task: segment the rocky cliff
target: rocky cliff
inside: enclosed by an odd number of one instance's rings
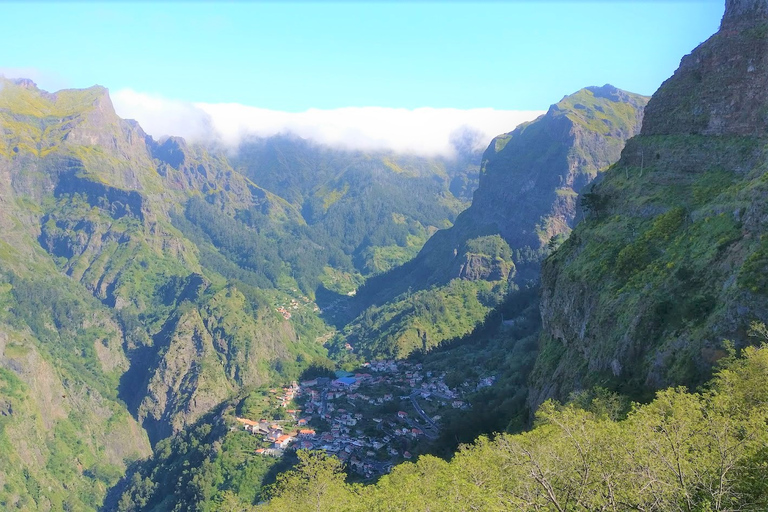
[[[428,241],[415,259],[382,280],[391,281],[396,277],[399,285],[414,288],[446,282],[456,276],[454,271],[466,256],[467,244],[476,237],[499,235],[511,247],[517,272],[512,275],[520,279],[536,279],[540,260],[546,252],[549,242],[564,238],[571,230],[578,213],[576,198],[579,191],[617,160],[626,140],[638,132],[647,98],[606,85],[602,87],[589,87],[565,97],[541,117],[493,140],[483,155],[479,184],[470,207],[459,215],[453,227],[438,232]],[[386,295],[387,287],[372,279],[371,286],[381,288]]]
[[[550,396],[565,398],[571,391],[598,385],[616,389],[638,398],[667,385],[702,383],[714,363],[726,353],[726,338],[741,347],[749,342],[749,322],[768,319],[766,223],[768,208],[765,166],[768,119],[768,10],[764,1],[728,1],[720,30],[681,61],[680,67],[647,104],[641,134],[628,142],[619,161],[582,199],[589,216],[543,267],[541,308],[543,324],[540,356],[532,377],[531,406]]]
[[[453,227],[436,232],[413,260],[384,274],[369,279],[358,292],[350,308],[350,316],[358,316],[344,331],[342,339],[367,356],[379,354],[403,356],[417,349],[430,349],[445,340],[468,334],[504,296],[509,285],[538,279],[539,263],[546,253],[569,234],[579,212],[576,199],[579,192],[618,158],[626,140],[638,132],[647,98],[607,86],[589,87],[565,97],[541,117],[493,140],[483,155],[479,184],[470,207],[458,216]],[[460,315],[445,305],[462,304]]]
[[[638,133],[647,98],[606,85],[585,88],[553,105],[543,117],[493,140],[484,156],[479,187],[475,194],[472,205],[457,222],[454,230],[463,239],[463,231],[479,230],[497,232],[520,254],[516,261],[523,263],[541,252],[552,238],[570,232],[577,214],[576,195],[618,158],[626,140]],[[523,257],[526,251],[533,254],[527,258]]]

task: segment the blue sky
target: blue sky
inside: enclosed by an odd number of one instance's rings
[[[5,22],[0,38],[3,50],[0,68],[36,68],[54,88],[61,86],[85,87],[97,83],[114,90],[126,88],[189,101],[206,102],[235,102],[284,111],[355,106],[539,109],[584,86],[608,84],[649,95],[675,70],[681,57],[716,31],[723,9],[723,0],[670,2],[658,1],[540,2],[499,1],[487,3],[439,2],[316,2],[294,3],[240,2],[222,4],[173,2],[158,5],[150,2],[109,2],[1,4]]]
[[[584,86],[610,84],[649,96],[677,67],[681,58],[717,30],[724,6],[724,0],[652,1],[546,1],[432,2],[325,2],[281,3],[240,1],[231,3],[175,2],[158,4],[150,2],[0,3],[4,26],[0,34],[0,72],[7,76],[30,75],[45,90],[101,84],[109,88],[120,114],[137,118],[153,135],[170,130],[183,131],[191,122],[181,116],[168,126],[170,113],[184,110],[181,105],[233,103],[294,114],[311,109],[331,110],[347,107],[490,109],[497,111],[539,111]],[[162,109],[150,99],[172,102]],[[136,93],[126,100],[125,92]]]

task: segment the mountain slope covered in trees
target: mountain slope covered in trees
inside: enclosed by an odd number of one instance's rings
[[[454,157],[424,157],[379,151],[367,152],[330,148],[290,135],[279,135],[264,139],[250,138],[241,143],[233,159],[233,165],[255,183],[283,197],[300,211],[315,236],[341,248],[344,253],[352,256],[353,273],[363,276],[378,274],[415,256],[423,244],[436,230],[450,226],[458,213],[465,208],[477,183],[480,153],[457,140]]]
[[[373,486],[344,485],[335,460],[306,452],[295,470],[281,476],[271,491],[272,500],[260,509],[280,511],[318,504],[321,509],[354,510],[761,510],[766,508],[766,370],[765,243],[765,109],[768,3],[763,0],[728,0],[720,31],[683,59],[677,73],[664,83],[648,104],[641,134],[627,142],[620,161],[581,197],[587,215],[564,244],[547,258],[543,265],[540,348],[530,380],[529,406],[538,409],[533,430],[517,435],[504,434],[463,448],[449,463],[427,456],[400,466]],[[628,397],[650,402],[630,404]]]
[[[766,33],[768,5],[764,0],[728,0],[721,30],[682,61],[679,71],[650,99],[641,135],[629,141],[620,160],[581,199],[586,216],[563,245],[547,258],[543,266],[540,349],[530,378],[529,406],[538,409],[533,430],[517,435],[503,434],[462,448],[449,463],[429,456],[402,465],[373,485],[345,484],[339,461],[319,453],[301,453],[296,470],[282,474],[266,494],[271,500],[258,509],[281,511],[312,507],[321,510],[761,510],[766,507],[766,352],[764,269],[765,207],[764,124]],[[224,490],[218,506],[223,510],[248,509],[233,490]],[[437,358],[461,349],[461,343],[428,355]],[[627,396],[648,402],[632,404]],[[553,395],[565,404],[545,400]]]
[[[245,281],[258,281],[258,273],[245,270],[229,281],[198,256],[200,250],[173,226],[174,209],[201,194],[222,211],[270,208],[273,224],[301,222],[290,206],[234,173],[224,160],[198,148],[185,151],[182,159],[163,161],[161,147],[146,136],[136,124],[117,118],[105,89],[67,90],[50,95],[27,80],[3,81],[0,96],[0,121],[5,135],[0,149],[1,209],[0,273],[2,397],[3,486],[0,499],[6,507],[85,510],[96,508],[107,488],[121,476],[128,461],[150,454],[149,440],[155,441],[181,428],[244,386],[262,383],[275,375],[276,362],[295,363],[299,353],[308,360],[325,352],[314,342],[301,344],[293,327],[274,312],[270,297]]]
[[[646,99],[608,86],[586,88],[552,106],[546,115],[494,140],[484,155],[473,205],[461,214],[473,179],[473,156],[463,153],[456,161],[329,150],[289,137],[247,141],[236,158],[175,138],[152,140],[136,123],[118,118],[103,87],[46,93],[27,80],[3,80],[0,89],[0,447],[0,507],[36,510],[96,510],[107,496],[107,507],[125,510],[242,510],[269,496],[266,510],[427,510],[594,510],[759,510],[765,508],[766,349],[748,347],[764,336],[768,318],[765,177],[768,4],[765,0],[728,0],[721,30],[692,53],[645,107]],[[482,432],[526,429],[529,411],[539,410],[533,431],[482,438],[447,462],[429,456],[399,467],[373,485],[346,484],[336,459],[301,453],[296,470],[277,477],[276,486],[262,490],[280,469],[253,454],[253,437],[232,429],[234,415],[272,384],[298,378],[309,366],[332,367],[324,341],[334,332],[328,321],[343,329],[330,344],[338,361],[351,367],[363,357],[411,357],[457,381],[494,372],[496,388],[479,390],[466,408],[443,419],[444,451]],[[531,285],[543,260],[541,297]]]
[[[508,295],[508,285],[516,273],[513,250],[500,234],[475,236],[462,244],[463,259],[441,270],[448,277],[442,286],[407,292],[397,300],[369,309],[347,326],[334,342],[339,349],[336,355],[352,370],[359,355],[401,357],[411,354],[429,371],[447,373],[446,381],[453,387],[491,374],[495,377],[495,385],[468,396],[473,414],[461,409],[446,412],[441,421],[440,437],[428,448],[447,456],[462,442],[471,442],[480,434],[502,431],[519,431],[528,425],[527,378],[536,358],[539,325],[538,288],[526,285]],[[185,432],[170,442],[184,445],[183,454],[171,449],[156,455],[126,482],[120,498],[121,510],[167,509],[165,489],[174,488],[173,498],[188,504],[194,494],[204,507],[241,507],[263,497],[261,486],[271,480],[265,478],[262,458],[242,451],[246,437],[239,431],[229,432],[225,414]],[[627,102],[627,110],[615,109],[639,117],[643,98],[609,88],[584,89],[554,106],[542,124],[563,122],[574,130],[563,139],[572,143],[576,134],[584,134],[566,118],[570,115],[581,121],[613,111],[600,105]],[[538,165],[544,189],[557,180],[551,176],[568,168],[568,155],[577,151],[546,134],[560,131],[534,127],[523,142],[511,143],[516,149],[506,156],[504,162],[490,165],[501,176],[520,148],[537,144],[552,147],[557,156]],[[617,142],[602,143],[599,138],[613,136],[602,132],[591,140],[592,145],[618,156]],[[559,197],[554,189],[539,198],[536,211],[550,211],[553,197]],[[585,164],[577,169],[585,183],[597,174],[597,166]],[[194,461],[198,468],[189,473],[178,472],[186,460]],[[251,475],[252,486],[243,488],[240,479],[245,472]],[[586,112],[572,106],[585,102],[599,109]],[[353,358],[341,345],[348,342],[357,350]],[[434,339],[447,341],[440,350],[432,351]],[[609,98],[594,98],[595,91],[612,92]],[[575,216],[575,201],[569,200],[566,210]],[[392,278],[391,272],[370,281],[376,283]],[[517,179],[525,176],[525,170],[517,169]],[[514,189],[514,179],[507,177],[509,188]],[[240,463],[243,472],[231,468]],[[364,295],[370,284],[358,291]],[[526,217],[532,226],[536,222]]]

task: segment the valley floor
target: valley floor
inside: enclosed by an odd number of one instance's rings
[[[236,418],[243,429],[263,438],[263,446],[255,452],[263,456],[282,457],[285,451],[298,449],[321,450],[340,459],[357,478],[372,479],[388,473],[395,464],[412,458],[428,449],[430,443],[439,438],[441,414],[450,409],[471,409],[464,396],[496,382],[493,376],[482,378],[477,384],[466,382],[458,388],[451,389],[445,382],[445,373],[424,371],[422,364],[388,360],[364,364],[356,373],[338,371],[336,379],[322,377],[291,384],[283,388],[269,390],[273,403],[286,410],[289,419],[281,420],[261,418]]]

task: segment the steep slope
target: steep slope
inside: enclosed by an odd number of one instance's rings
[[[751,321],[768,319],[766,219],[768,214],[766,162],[768,91],[768,11],[766,1],[728,1],[720,30],[681,61],[678,71],[662,85],[647,106],[641,134],[628,142],[621,159],[583,199],[590,213],[561,248],[544,263],[541,308],[543,324],[542,351],[533,374],[531,404],[535,406],[548,396],[564,397],[573,390],[599,385],[615,388],[636,397],[671,384],[698,384],[708,377],[712,364],[726,353],[726,338],[740,347],[751,342],[746,330]]]
[[[119,376],[129,365],[121,347],[123,341],[119,325],[109,311],[66,278],[57,275],[54,265],[36,264],[35,273],[10,271],[3,261],[0,265],[0,478],[0,508],[31,510],[93,510],[98,506],[107,488],[115,483],[125,470],[126,464],[150,453],[148,437],[117,396]]]
[[[658,512],[692,510],[739,511],[764,511],[768,505],[768,482],[765,478],[768,408],[768,348],[748,348],[740,358],[732,357],[702,391],[690,392],[678,387],[661,391],[652,402],[629,408],[629,403],[610,393],[581,393],[568,404],[546,403],[537,414],[536,426],[528,432],[481,437],[471,445],[465,445],[448,461],[429,455],[396,466],[391,473],[367,484],[347,483],[342,461],[321,451],[298,451],[296,465],[288,470],[277,467],[273,459],[255,454],[258,438],[232,425],[232,411],[223,410],[208,422],[163,443],[152,464],[133,474],[115,509],[121,512],[151,510],[193,510],[294,512],[298,510],[391,511],[476,510],[488,511],[639,510]],[[269,465],[274,472],[284,470],[272,486],[262,488]]]
[[[441,243],[454,246],[476,233],[498,233],[516,252],[515,260],[521,272],[527,264],[538,262],[544,249],[553,237],[568,235],[577,216],[576,197],[580,190],[618,159],[625,142],[639,130],[647,98],[606,85],[602,87],[588,87],[566,97],[555,105],[541,118],[493,140],[485,154],[478,191],[475,195],[472,206],[452,230],[443,235],[447,240],[436,239],[432,244],[436,251]]]
[[[359,291],[351,308],[353,315],[369,308],[345,330],[344,340],[367,356],[379,354],[403,356],[416,349],[428,349],[447,339],[467,334],[505,294],[508,282],[519,283],[537,279],[539,263],[549,249],[568,235],[578,214],[576,198],[579,191],[619,158],[624,142],[638,131],[647,98],[608,86],[584,88],[553,105],[545,115],[493,140],[483,156],[479,186],[470,207],[459,215],[453,227],[436,233],[413,260],[380,276],[369,279]]]
[[[84,510],[96,508],[108,487],[120,477],[129,461],[149,454],[148,437],[118,398],[119,377],[130,366],[122,347],[125,338],[118,319],[81,286],[60,274],[54,262],[38,242],[44,200],[49,207],[59,176],[67,172],[50,167],[56,141],[68,136],[74,140],[100,137],[81,126],[79,121],[99,115],[101,90],[63,91],[57,95],[42,96],[30,81],[14,83],[3,81],[0,93],[0,123],[4,136],[0,145],[0,329],[0,478],[0,502],[3,508],[54,510]],[[126,196],[114,212],[138,207]],[[120,177],[121,182],[136,179],[129,174]]]
[[[131,458],[148,454],[148,438],[154,443],[192,423],[226,399],[276,378],[295,378],[326,351],[318,341],[329,331],[311,300],[321,281],[342,292],[355,287],[362,273],[378,272],[414,254],[435,229],[449,225],[463,205],[449,189],[465,194],[472,182],[470,156],[451,163],[392,155],[351,155],[312,147],[331,174],[304,190],[305,200],[288,202],[235,171],[223,155],[174,137],[154,141],[134,122],[117,117],[104,87],[47,93],[28,80],[1,80],[0,89],[0,260],[1,331],[9,337],[0,350],[4,382],[0,396],[3,413],[4,462],[0,475],[8,484],[0,497],[4,504],[47,508],[94,508]],[[51,374],[45,385],[63,398],[52,414],[50,400],[38,401],[37,373]],[[26,467],[18,461],[29,459],[26,446],[49,446]],[[24,482],[58,482],[42,494]],[[62,488],[73,490],[72,499],[64,506]],[[60,448],[58,438],[78,448],[73,452]],[[304,185],[306,168],[298,166],[295,173]],[[30,420],[46,428],[23,428]],[[105,446],[106,435],[117,436]]]
[[[324,245],[337,246],[344,254],[352,256],[353,273],[368,275],[380,273],[415,256],[426,240],[438,229],[450,226],[458,213],[465,208],[476,183],[480,155],[458,141],[456,158],[422,157],[386,152],[366,152],[330,148],[290,135],[281,135],[262,139],[249,139],[241,145],[232,163],[255,183],[283,197],[301,211],[314,237]],[[345,292],[354,289],[359,279],[338,290]],[[333,275],[328,275],[324,281],[333,288]]]
[[[250,215],[251,228],[240,239],[249,240],[261,231],[297,230],[304,224],[298,211],[233,171],[224,158],[172,138],[158,143],[145,135],[135,123],[117,118],[105,89],[67,90],[52,94],[40,90],[29,80],[0,82],[0,262],[0,368],[3,382],[0,392],[2,459],[0,501],[9,506],[48,509],[96,509],[106,489],[123,473],[126,462],[149,453],[148,435],[154,442],[193,421],[242,388],[264,383],[279,371],[299,373],[298,357],[307,362],[324,353],[312,333],[323,329],[317,319],[304,323],[299,313],[292,324],[275,312],[273,302],[290,300],[270,282],[262,292],[263,261],[255,261],[253,268],[239,266],[211,244],[190,240],[172,225],[196,198],[210,211],[227,218]],[[293,324],[308,336],[300,343]],[[290,263],[278,270],[284,275],[291,271]]]
[[[480,236],[500,235],[514,251],[514,260],[519,272],[532,263],[535,268],[553,237],[569,233],[577,214],[576,197],[580,190],[618,159],[625,142],[638,132],[647,98],[608,86],[590,87],[565,97],[541,117],[493,140],[483,156],[479,185],[470,207],[460,215],[453,227],[439,232],[431,239],[408,269],[408,273],[428,283],[441,283],[454,276],[444,274],[444,269],[455,267],[455,261],[465,257],[466,251],[461,248],[467,241]]]

